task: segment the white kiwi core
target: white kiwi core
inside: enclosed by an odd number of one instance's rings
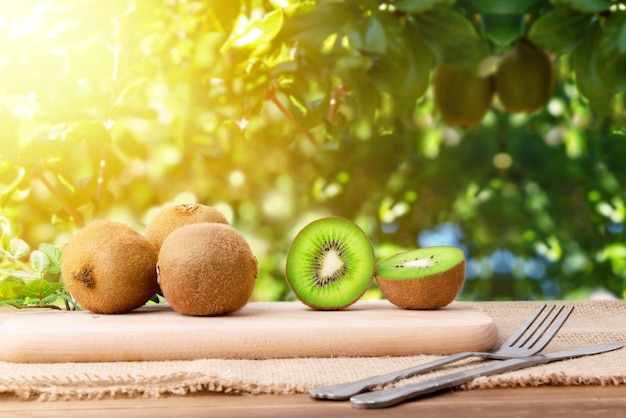
[[[344,264],[338,253],[332,248],[329,252],[325,253],[324,257],[322,261],[322,267],[320,273],[320,275],[323,279],[333,277],[337,273],[343,269]]]

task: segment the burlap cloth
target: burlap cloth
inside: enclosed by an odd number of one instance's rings
[[[25,400],[89,399],[111,397],[158,397],[165,394],[186,394],[194,392],[214,392],[248,394],[283,394],[306,393],[309,387],[339,383],[408,367],[436,359],[431,354],[401,357],[351,358],[305,358],[270,360],[239,360],[205,359],[189,361],[173,361],[29,364],[0,362],[0,394],[11,394]],[[462,389],[551,385],[626,385],[626,348],[609,353],[557,362],[489,377],[480,377],[465,385]],[[574,312],[559,334],[544,351],[549,352],[577,346],[614,342],[626,342],[626,301],[588,301],[567,303],[575,306]],[[539,302],[467,302],[492,317],[498,329],[500,344],[538,308]],[[400,384],[477,366],[481,360],[468,359],[427,375],[404,380]],[[11,314],[0,310],[0,324]]]

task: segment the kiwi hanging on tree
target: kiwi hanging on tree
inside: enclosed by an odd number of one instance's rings
[[[547,104],[552,95],[554,86],[554,71],[551,59],[547,53],[527,40],[522,38],[508,51],[504,55],[499,62],[495,76],[497,96],[503,107],[510,113],[519,113],[524,112],[529,114],[538,110]]]
[[[286,278],[289,286],[297,298],[306,305],[319,310],[339,310],[347,307],[357,301],[372,284],[376,265],[373,247],[366,233],[354,222],[338,217],[325,217],[312,222],[299,231],[289,248],[286,264]]]
[[[228,314],[237,311],[246,305],[253,292],[258,271],[257,260],[244,236],[229,225],[218,223],[197,223],[179,227],[166,238],[160,249],[157,266],[159,284],[166,300],[174,310],[184,315],[197,316],[215,316]]]
[[[219,211],[211,206],[200,204],[179,204],[167,206],[160,210],[147,224],[144,234],[148,239],[158,250],[161,246],[167,236],[173,231],[179,227],[190,224],[206,222],[229,224],[225,216]]]
[[[434,103],[443,120],[449,125],[469,130],[481,122],[491,106],[495,90],[495,84],[492,76],[480,77],[473,74],[465,68],[449,65],[443,65],[437,68],[433,77],[433,83]]]
[[[451,303],[461,290],[464,283],[466,262],[464,254],[459,248],[448,246],[433,246],[400,253],[393,256],[383,261],[378,265],[376,273],[376,281],[384,297],[395,305],[405,309],[438,309]]]
[[[80,229],[64,249],[61,261],[61,273],[65,287],[81,308],[92,312],[106,314],[127,312],[142,306],[154,295],[157,289],[156,264],[158,254],[154,247],[144,236],[127,225],[118,222],[101,220],[95,221]]]

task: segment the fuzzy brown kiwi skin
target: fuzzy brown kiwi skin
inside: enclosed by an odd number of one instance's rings
[[[218,210],[211,206],[200,204],[179,204],[167,206],[160,210],[147,224],[144,234],[149,241],[156,247],[158,251],[166,238],[170,233],[179,227],[190,224],[207,222],[229,224],[225,216]]]
[[[224,315],[237,311],[246,305],[253,292],[258,272],[257,260],[244,236],[229,225],[218,223],[198,223],[179,227],[168,236],[161,247],[157,265],[159,283],[165,298],[172,308],[182,314],[192,316],[215,316]]]
[[[504,108],[511,113],[517,113],[524,112],[530,115],[547,104],[552,95],[554,87],[554,70],[551,58],[545,51],[530,42],[526,38],[522,38],[502,57],[495,75],[497,95]]]
[[[447,271],[418,278],[408,279],[393,279],[376,276],[376,281],[381,292],[385,298],[395,305],[403,309],[424,310],[430,310],[442,308],[450,304],[462,289],[465,279],[466,262],[464,258],[460,262]]]
[[[144,236],[127,225],[118,222],[101,220],[92,222],[78,231],[69,243],[64,248],[61,261],[61,273],[66,289],[82,309],[104,314],[124,313],[143,306],[155,293],[157,288],[156,265],[158,254],[153,246]]]

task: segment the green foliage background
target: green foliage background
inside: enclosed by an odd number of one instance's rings
[[[448,244],[462,246],[468,257],[468,277],[461,299],[515,299],[582,298],[599,287],[622,299],[626,288],[626,112],[626,3],[606,0],[520,0],[501,2],[482,0],[313,1],[279,0],[218,1],[170,0],[26,0],[0,3],[0,196],[2,239],[0,298],[15,297],[15,283],[36,279],[58,284],[60,275],[29,250],[47,243],[61,248],[78,228],[98,218],[122,221],[142,231],[153,212],[164,205],[196,201],[218,207],[250,241],[259,260],[260,272],[254,300],[292,299],[284,280],[284,261],[292,237],[306,223],[321,216],[336,215],[354,220],[369,233],[379,258],[420,245]],[[434,109],[430,77],[438,64],[461,65],[478,74],[492,71],[496,59],[523,36],[553,55],[556,72],[555,95],[544,109],[532,114],[508,114],[496,102],[480,126],[466,132],[443,124]],[[374,287],[368,297],[381,297]]]

